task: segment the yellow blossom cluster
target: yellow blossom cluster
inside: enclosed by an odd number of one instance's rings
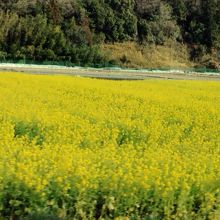
[[[0,73],[0,217],[11,218],[42,213],[52,214],[63,219],[188,219],[220,219],[220,86],[219,82],[195,81],[162,81],[158,80],[136,81],[112,81],[92,79],[60,75],[33,75],[17,73]]]

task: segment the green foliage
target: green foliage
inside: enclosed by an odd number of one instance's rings
[[[191,58],[195,59],[194,55],[199,53],[195,50],[195,46],[205,48],[205,52],[220,48],[220,0],[195,1],[181,0],[104,0],[45,0],[0,0],[0,60],[13,59],[11,60],[56,61],[67,61],[74,64],[87,65],[98,62],[102,63],[106,62],[97,45],[104,43],[112,43],[130,41],[136,41],[143,43],[161,45],[170,40],[183,42],[191,46],[193,57]]]
[[[191,1],[183,0],[185,1],[177,0],[178,1],[169,0],[170,5],[173,7],[174,15],[178,22],[182,30],[182,33],[185,41],[192,44],[200,44],[205,45],[210,48],[215,47],[217,42],[219,43],[220,29],[220,18],[219,13],[220,7],[219,9],[220,2],[219,0],[195,1]]]
[[[172,17],[172,10],[170,6],[161,2],[158,6],[153,12],[151,11],[146,14],[146,12],[139,21],[139,36],[141,40],[142,41],[150,43],[160,44],[161,45],[165,43],[168,39],[172,39],[175,40],[179,38],[181,38],[180,31],[180,30],[176,22]],[[148,16],[149,20],[145,18]]]

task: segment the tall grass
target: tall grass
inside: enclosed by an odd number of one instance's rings
[[[190,60],[189,56],[189,52],[186,46],[176,42],[168,42],[164,45],[140,45],[134,42],[127,42],[123,43],[106,44],[102,45],[102,49],[103,53],[107,60],[111,60],[120,65],[131,68],[188,68],[194,65]]]

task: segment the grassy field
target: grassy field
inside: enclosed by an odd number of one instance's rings
[[[0,73],[0,218],[23,219],[26,215],[28,220],[36,216],[51,215],[61,219],[115,219],[119,220],[193,219],[219,219],[220,203],[220,87],[219,82],[185,81],[162,81],[158,80],[138,81],[109,81],[56,75],[52,76],[42,76],[14,73]]]

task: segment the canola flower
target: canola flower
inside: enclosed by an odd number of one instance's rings
[[[166,81],[152,80],[136,82],[125,82],[88,79],[60,75],[52,76],[42,76],[14,73],[0,73],[0,217],[5,218],[24,217],[36,213],[45,213],[52,214],[63,219],[191,219],[220,219],[220,84],[216,82],[194,81]]]

